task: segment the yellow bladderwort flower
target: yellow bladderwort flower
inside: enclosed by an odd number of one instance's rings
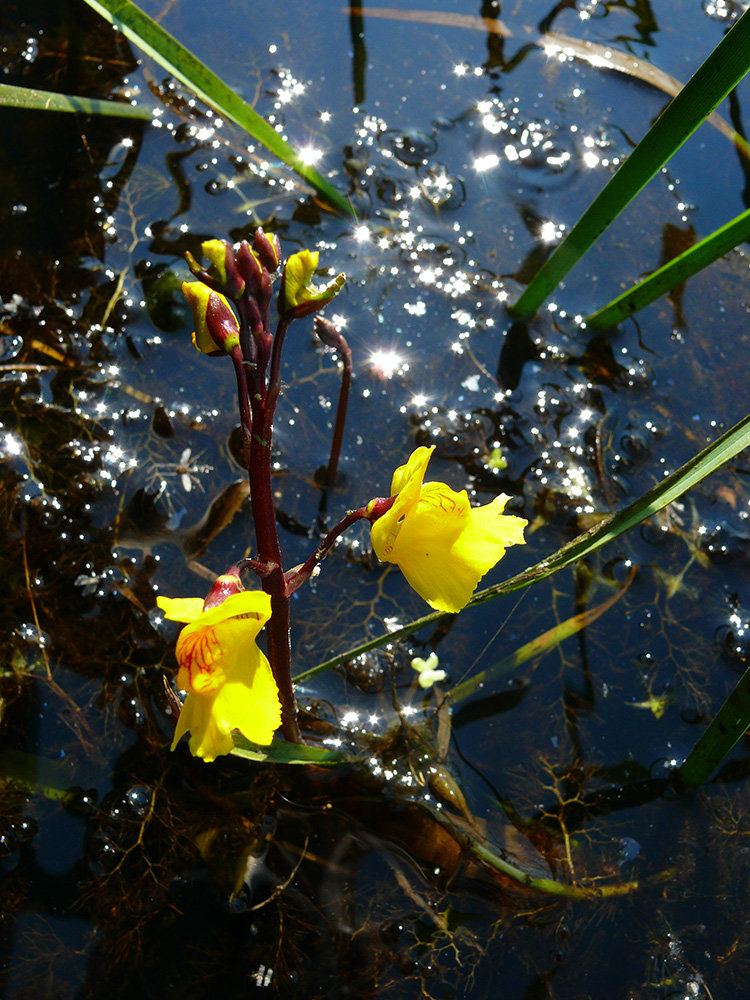
[[[468,603],[481,577],[501,559],[508,545],[524,543],[523,530],[528,522],[521,517],[502,514],[509,496],[501,495],[486,505],[472,509],[466,491],[456,492],[443,483],[423,483],[426,468],[434,448],[419,447],[413,452],[406,464],[398,468],[393,475],[391,495],[395,500],[392,506],[371,525],[372,546],[379,559],[397,564],[413,589],[437,611],[458,612]]]
[[[339,292],[345,282],[345,275],[341,273],[323,287],[312,284],[312,280],[319,263],[319,251],[302,250],[290,256],[285,263],[282,282],[282,293],[279,300],[279,307],[286,316],[299,319],[318,311],[330,302]]]
[[[270,597],[263,592],[242,590],[227,597],[220,603],[205,610],[202,598],[157,598],[158,605],[170,620],[187,623],[178,638],[175,653],[179,668],[176,684],[188,693],[179,716],[172,744],[172,750],[186,732],[190,733],[189,746],[192,754],[209,761],[234,749],[232,730],[238,730],[251,742],[268,746],[281,722],[281,711],[277,687],[267,659],[254,641],[270,615]]]

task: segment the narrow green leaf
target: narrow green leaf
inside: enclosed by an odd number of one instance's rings
[[[151,111],[143,106],[134,106],[129,103],[80,97],[0,83],[0,106],[23,109],[116,116],[144,120],[151,120]]]
[[[513,316],[524,317],[532,315],[584,254],[664,164],[683,144],[750,69],[750,10],[746,10],[691,78],[680,93],[673,99],[548,259],[510,310]]]
[[[750,414],[673,473],[666,477],[644,495],[623,509],[605,517],[598,525],[577,537],[546,559],[504,582],[484,589],[475,594],[467,608],[524,588],[549,576],[591,554],[672,502],[750,445]],[[394,643],[443,617],[443,612],[432,612],[393,631],[377,637],[317,665],[293,678],[297,683],[388,643]]]
[[[703,269],[750,237],[750,208],[668,263],[588,317],[584,322],[593,328],[602,328],[615,326],[662,295]]]
[[[677,788],[695,788],[704,783],[717,768],[750,726],[750,668],[748,668],[681,766],[677,770],[674,780]]]
[[[330,750],[314,746],[300,745],[284,741],[277,741],[266,747],[256,746],[237,737],[237,744],[231,752],[232,755],[259,762],[265,762],[302,765],[334,766],[352,762],[353,758],[344,751]]]
[[[52,800],[63,801],[70,795],[71,779],[70,768],[57,761],[53,761],[40,756],[9,748],[0,752],[0,778],[17,784],[32,794],[40,794]]]
[[[298,153],[259,115],[233,90],[199,59],[130,0],[84,0],[89,6],[122,31],[125,36],[197,95],[201,100],[240,126],[278,158],[305,179],[335,207],[347,216],[354,216],[352,206],[335,188],[312,167],[304,162]]]
[[[606,600],[598,605],[571,617],[546,631],[491,666],[455,686],[447,692],[447,696],[453,705],[473,694],[486,683],[496,680],[528,661],[541,656],[590,624],[612,607],[627,590],[635,575],[636,570],[632,569],[625,584]]]

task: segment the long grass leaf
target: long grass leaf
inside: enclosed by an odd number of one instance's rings
[[[598,605],[571,617],[546,631],[494,664],[455,686],[447,692],[447,696],[453,705],[473,694],[482,686],[503,676],[530,660],[541,656],[590,624],[612,607],[624,595],[635,575],[635,570],[632,568],[625,584],[606,600]]]
[[[149,108],[124,102],[88,98],[5,84],[0,84],[0,106],[22,109],[115,116],[149,121],[152,117]]]
[[[615,326],[622,321],[703,269],[750,237],[750,209],[748,209],[628,290],[585,319],[586,324],[593,328],[603,328]]]
[[[664,164],[685,142],[750,69],[750,10],[746,10],[691,78],[680,93],[674,98],[547,260],[511,309],[513,315],[523,317],[532,315],[584,254]]]
[[[22,751],[9,748],[0,752],[0,778],[18,785],[30,793],[42,795],[47,798],[63,802],[69,795],[72,782],[70,769],[56,761]]]
[[[306,164],[294,148],[287,142],[230,87],[214,73],[199,59],[130,0],[84,0],[89,6],[122,31],[127,38],[195,93],[201,100],[244,129],[282,162],[288,165],[307,181],[335,207],[344,214],[352,216],[354,211],[346,198],[311,166]]]
[[[722,761],[750,726],[750,667],[740,679],[736,686],[684,762],[673,776],[677,788],[694,788],[704,783],[718,767]]]
[[[548,577],[596,551],[668,505],[750,445],[750,415],[748,415],[673,473],[666,477],[645,494],[621,510],[605,517],[599,524],[575,538],[552,555],[525,571],[499,584],[486,588],[474,595],[467,607],[473,607],[500,596],[519,590]],[[374,638],[301,673],[293,679],[299,682],[386,644],[393,643],[437,621],[445,615],[441,612],[432,612],[393,631]]]
[[[354,758],[345,752],[314,746],[301,745],[279,740],[266,747],[257,746],[238,739],[237,745],[230,751],[231,755],[258,762],[281,763],[295,765],[335,766],[346,763],[351,763]]]

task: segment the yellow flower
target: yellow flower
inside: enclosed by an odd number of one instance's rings
[[[346,277],[341,273],[323,287],[313,285],[312,280],[319,263],[319,251],[302,250],[290,256],[286,261],[283,278],[283,308],[286,315],[299,319],[304,317],[321,309],[337,295],[344,283]]]
[[[468,603],[481,577],[501,559],[507,546],[524,543],[523,530],[527,523],[523,518],[502,514],[509,497],[503,494],[484,506],[471,508],[466,491],[456,492],[443,483],[422,483],[433,448],[420,447],[413,452],[407,463],[396,470],[392,479],[391,496],[396,498],[392,507],[371,525],[372,546],[379,559],[397,564],[412,587],[436,610],[457,613]]]
[[[175,653],[179,667],[177,685],[188,692],[178,720],[172,744],[172,750],[186,732],[190,732],[189,748],[193,754],[209,761],[233,749],[232,729],[239,730],[248,740],[263,745],[271,744],[274,732],[281,724],[281,711],[277,688],[268,661],[254,641],[270,615],[270,597],[261,591],[243,591],[229,595],[222,603],[205,610],[202,598],[156,599],[168,619],[187,623],[178,638]]]

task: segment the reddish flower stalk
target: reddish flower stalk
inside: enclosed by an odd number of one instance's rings
[[[317,567],[328,553],[334,541],[347,529],[353,524],[362,519],[369,516],[367,506],[362,507],[351,512],[328,533],[305,563],[299,565],[285,574],[285,593],[290,597],[298,588],[310,578]]]
[[[316,316],[314,322],[314,328],[317,335],[324,344],[335,349],[343,366],[342,376],[333,435],[328,465],[324,474],[325,484],[332,487],[335,483],[342,444],[347,411],[352,372],[352,364],[351,351],[345,339],[337,329],[334,324],[320,316]]]
[[[275,410],[281,387],[281,353],[290,321],[314,313],[332,299],[343,283],[343,274],[320,289],[311,283],[318,261],[318,252],[303,251],[293,255],[284,265],[279,300],[279,321],[274,334],[269,327],[273,276],[280,266],[280,247],[277,239],[258,230],[251,246],[244,241],[236,252],[227,241],[211,240],[201,245],[213,268],[206,271],[188,254],[188,264],[199,283],[184,286],[196,320],[195,346],[207,354],[230,354],[235,370],[242,435],[243,456],[248,473],[258,558],[242,560],[237,566],[253,569],[271,600],[271,614],[266,626],[268,656],[281,703],[281,730],[288,741],[301,742],[291,672],[289,596],[309,576],[340,532],[367,513],[364,509],[349,515],[324,541],[305,564],[284,576],[271,483],[272,430]],[[341,446],[351,364],[346,344],[331,324],[324,324],[323,341],[329,326],[345,366],[346,390],[342,386],[328,476],[333,480]],[[236,318],[226,301],[232,301]],[[287,283],[287,268],[293,277]]]

